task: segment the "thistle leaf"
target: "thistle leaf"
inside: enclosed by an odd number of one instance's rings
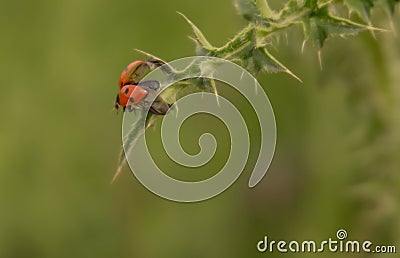
[[[179,12],[178,12],[188,23],[191,27],[195,35],[195,38],[203,48],[209,50],[213,50],[215,49],[207,40],[201,31],[195,26],[193,22],[188,19],[185,15]]]
[[[327,10],[321,10],[321,13],[318,13],[312,17],[303,21],[303,27],[305,36],[305,40],[310,40],[314,46],[318,48],[322,48],[326,39],[331,36],[343,36],[355,34],[361,31],[368,30],[380,30],[366,25],[356,23],[349,20],[337,17],[327,14]]]
[[[328,36],[325,30],[319,26],[317,18],[310,18],[309,20],[305,20],[303,23],[303,27],[306,41],[311,41],[314,46],[320,48],[322,48],[325,40],[326,40],[327,36]]]
[[[370,22],[371,14],[371,9],[372,9],[374,5],[374,1],[372,0],[344,0],[344,2],[348,8],[349,8],[350,12],[354,12],[358,14],[364,21],[368,23]]]
[[[189,82],[185,81],[181,81],[181,82],[175,84],[168,87],[164,90],[162,91],[160,95],[164,100],[166,102],[169,104],[174,104],[179,97],[178,96],[189,84],[190,86]]]
[[[253,24],[250,24],[236,34],[234,38],[229,41],[223,46],[218,48],[211,53],[212,56],[221,57],[225,57],[233,55],[236,52],[240,51],[240,49],[244,48],[250,44],[253,38],[254,26]]]
[[[263,48],[255,49],[253,54],[255,55],[262,66],[261,65],[262,70],[264,70],[268,72],[283,72],[287,73],[293,77],[301,82],[302,82],[300,78],[293,73],[286,67],[281,63],[272,55],[270,54],[266,47]]]
[[[144,55],[150,58],[155,60],[159,60],[163,62],[163,63],[167,63],[165,61],[160,58],[159,58],[156,56],[142,50],[138,49],[134,49],[135,51]]]
[[[253,0],[235,0],[234,4],[238,12],[242,17],[248,21],[253,22],[255,22],[261,20],[261,13],[259,9],[258,9],[255,1]]]
[[[210,79],[210,83],[212,87],[213,91],[214,95],[215,94],[218,105],[219,107],[220,105],[220,104],[218,96],[218,92],[215,80],[214,79]]]
[[[140,112],[140,116],[133,124],[131,129],[125,137],[124,141],[125,145],[123,149],[122,147],[118,162],[118,166],[116,172],[113,177],[111,181],[112,184],[120,174],[124,165],[125,165],[126,161],[126,156],[128,156],[136,144],[137,140],[145,133],[145,131],[149,126],[146,127],[146,129],[142,128],[143,123],[143,119],[146,119],[146,115],[148,115],[144,112]]]
[[[312,12],[313,11],[309,8],[304,8],[304,6],[300,5],[298,1],[296,0],[292,0],[288,2],[287,3],[284,8],[280,11],[279,18],[277,22],[278,23],[282,26],[283,25],[291,25],[300,22],[305,19],[309,17]]]
[[[237,63],[243,67],[248,71],[254,76],[257,76],[258,73],[262,71],[271,72],[283,72],[287,73],[298,80],[301,81],[299,78],[273,56],[268,50],[265,46],[255,47],[249,44],[249,46],[236,53],[228,59]]]
[[[276,12],[271,9],[268,4],[267,0],[256,0],[256,6],[263,17],[269,19],[275,19],[279,18],[279,17]]]
[[[313,10],[317,8],[318,4],[318,0],[306,0],[304,6],[305,7],[309,8]]]

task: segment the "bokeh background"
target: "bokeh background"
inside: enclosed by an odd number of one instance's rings
[[[329,39],[322,52],[323,70],[319,66],[316,52],[310,45],[301,53],[302,34],[299,28],[290,29],[285,37],[271,51],[303,80],[302,84],[285,74],[260,74],[259,80],[268,94],[276,115],[278,138],[275,156],[267,175],[255,189],[248,189],[247,184],[251,171],[252,158],[238,181],[224,193],[208,201],[186,204],[171,202],[154,195],[143,187],[126,167],[116,182],[109,185],[116,168],[121,142],[121,114],[117,115],[111,111],[117,88],[117,80],[121,71],[130,61],[142,58],[133,48],[145,50],[167,60],[194,55],[194,45],[187,37],[192,31],[176,11],[182,12],[195,22],[214,45],[222,45],[246,24],[237,14],[231,1],[186,1],[182,0],[150,1],[39,0],[35,1],[1,1],[0,6],[0,76],[1,87],[0,102],[0,257],[215,257],[304,257],[304,254],[258,254],[255,244],[266,235],[273,240],[323,240],[335,236],[337,229],[346,228],[350,239],[369,239],[377,244],[396,245],[400,250],[400,147],[400,79],[399,16],[390,19],[383,10],[374,10],[373,17],[374,25],[390,30],[374,36],[367,32],[346,39]],[[201,117],[192,119],[183,129],[184,147],[190,152],[196,152],[197,138],[205,128],[195,124],[208,119],[211,128],[224,137],[225,129],[216,119]],[[185,177],[186,170],[172,167],[177,178]],[[227,147],[223,143],[218,150],[222,161]],[[211,173],[204,169],[194,173],[200,178]],[[254,135],[252,153],[257,153],[257,135]],[[244,106],[243,116],[254,117]],[[281,1],[271,1],[271,6],[280,7]],[[156,130],[149,132],[157,139]]]

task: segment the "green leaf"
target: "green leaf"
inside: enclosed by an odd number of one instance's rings
[[[280,15],[279,19],[280,21],[290,19],[290,20],[294,20],[294,18],[288,18],[291,17],[300,17],[298,18],[305,17],[304,14],[304,13],[309,14],[312,10],[309,9],[311,8],[303,8],[305,7],[298,2],[300,1],[295,0],[291,0],[287,2],[280,12],[279,17]],[[298,19],[299,18],[295,19],[298,20]]]
[[[344,36],[354,34],[368,29],[370,30],[375,29],[368,26],[361,24],[356,23],[349,20],[336,17],[327,14],[327,10],[321,10],[320,12],[310,18],[303,21],[303,27],[305,36],[305,40],[310,40],[314,46],[318,48],[322,48],[326,39],[331,36]]]
[[[259,9],[258,9],[255,1],[253,0],[235,0],[234,4],[238,12],[242,17],[248,21],[253,22],[259,21],[261,18],[261,13]]]
[[[253,38],[254,27],[253,23],[246,26],[246,27],[236,34],[234,38],[229,41],[223,46],[216,49],[209,54],[216,57],[222,57],[222,58],[233,55],[236,52],[250,44]]]
[[[182,82],[179,82],[166,88],[166,89],[162,91],[160,95],[164,100],[166,102],[169,104],[174,104],[179,97],[179,94],[184,90],[190,85],[189,82],[185,81],[180,81]]]
[[[286,67],[273,56],[268,50],[265,46],[259,47],[255,47],[252,45],[250,45],[244,48],[239,52],[235,53],[235,55],[229,57],[229,60],[238,64],[243,67],[248,71],[254,76],[257,76],[258,73],[262,71],[271,72],[283,72],[287,73],[300,81],[302,81]]]
[[[142,111],[139,111],[140,115],[133,125],[131,129],[126,136],[126,138],[124,141],[125,145],[124,148],[121,148],[121,151],[116,172],[113,177],[112,181],[110,182],[112,183],[114,182],[121,172],[124,165],[126,161],[126,157],[132,150],[136,144],[137,140],[146,132],[144,131],[152,124],[148,124],[147,128],[146,129],[142,128],[144,118],[145,120],[146,118],[146,113]],[[124,152],[126,151],[127,153]]]
[[[166,62],[160,58],[156,56],[142,50],[138,49],[133,49],[136,51],[139,53],[140,53],[150,58],[151,59],[155,60],[159,60],[165,64]]]
[[[306,0],[304,6],[313,10],[317,8],[318,4],[318,0]]]
[[[326,40],[327,36],[326,31],[322,28],[319,27],[317,18],[310,18],[309,20],[305,20],[303,23],[303,27],[306,41],[311,41],[314,46],[320,48],[322,48],[325,40]]]
[[[329,16],[325,19],[320,19],[319,23],[321,27],[327,31],[329,37],[330,36],[340,36],[353,35],[366,30],[380,30],[366,25],[357,23],[350,20],[332,16]]]
[[[372,0],[344,0],[344,2],[348,8],[349,8],[350,12],[354,12],[358,14],[364,21],[369,23],[370,22],[371,14],[371,9],[372,9],[374,5],[374,1]]]
[[[202,45],[198,39],[197,41],[197,39],[190,36],[189,35],[189,39],[191,39],[196,45],[195,51],[197,55],[208,56],[210,54],[210,50],[207,49],[203,46]]]
[[[267,0],[256,0],[256,6],[259,11],[264,18],[271,19],[276,19],[280,16],[277,16],[277,13],[272,10],[269,6]]]
[[[191,27],[195,35],[195,38],[203,48],[209,50],[213,50],[215,49],[207,40],[201,31],[183,14],[179,12],[178,12],[189,24]]]
[[[264,47],[265,48],[259,48],[254,50],[253,54],[255,59],[260,63],[262,70],[269,72],[283,72],[287,73],[293,77],[301,82],[301,79],[294,74],[290,70],[277,60],[274,56],[269,53],[268,49]]]

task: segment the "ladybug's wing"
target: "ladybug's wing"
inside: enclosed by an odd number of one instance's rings
[[[137,86],[142,87],[140,88],[148,89],[146,90],[150,89],[155,91],[160,89],[160,83],[156,80],[145,80],[147,81],[142,81],[137,84]]]
[[[156,68],[161,66],[161,70],[165,73],[168,74],[172,74],[173,72],[172,68],[167,64],[163,61],[159,59],[156,59],[152,58],[147,60],[147,63],[152,71],[153,70]]]
[[[127,104],[125,105],[136,105],[142,101],[148,94],[148,92],[147,90],[140,87],[137,87],[133,85],[129,86],[128,86],[129,88],[129,90],[128,94],[125,94],[127,100]]]
[[[135,84],[136,84],[145,76],[148,71],[149,70],[153,70],[160,66],[161,66],[165,63],[163,61],[159,60],[146,60],[146,61],[137,66],[136,68],[132,70],[132,72],[128,75],[129,77],[129,82]]]
[[[134,49],[138,52],[148,57],[149,59],[147,60],[150,64],[155,65],[156,65],[156,67],[151,69],[155,69],[157,67],[161,66],[161,70],[167,74],[171,74],[173,73],[173,69],[165,62],[161,59],[153,55],[142,50],[136,49]]]
[[[129,76],[130,76],[129,81],[131,83],[136,84],[145,76],[148,71],[149,70],[153,70],[161,66],[162,71],[168,74],[169,74],[173,71],[167,66],[164,66],[165,62],[161,60],[157,59],[149,59],[147,60],[136,67]]]
[[[143,63],[139,65],[130,73],[129,78],[129,82],[133,84],[136,84],[143,78],[150,68],[147,62],[143,62]]]
[[[121,89],[124,85],[131,84],[132,82],[132,78],[131,80],[132,74],[137,68],[139,66],[145,62],[147,62],[144,60],[137,60],[139,61],[135,61],[129,64],[122,72],[120,76],[118,84]]]
[[[161,96],[157,96],[151,106],[149,112],[158,115],[165,115],[168,111],[170,107],[170,105],[169,105],[163,100]]]

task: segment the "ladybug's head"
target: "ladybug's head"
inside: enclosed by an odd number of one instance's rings
[[[125,110],[126,107],[130,107],[130,106],[138,104],[140,102],[147,96],[148,92],[144,89],[135,85],[126,85],[121,88],[121,89],[116,98],[115,104],[114,106],[118,111],[119,107],[121,107]]]

